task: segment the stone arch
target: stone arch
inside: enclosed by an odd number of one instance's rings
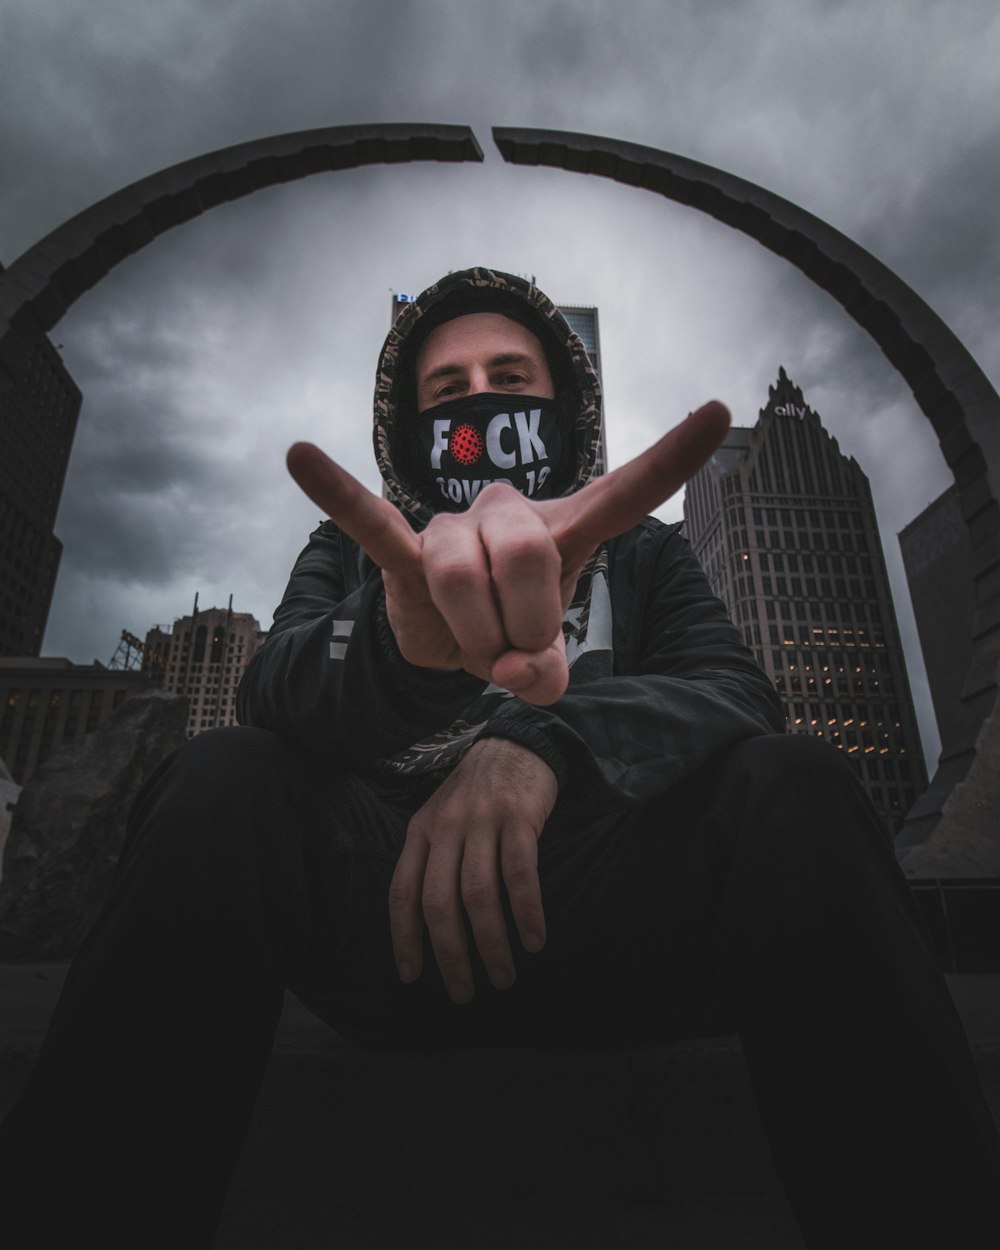
[[[483,154],[471,130],[465,126],[390,124],[324,128],[263,138],[212,152],[156,172],[106,197],[56,228],[0,274],[0,353],[10,330],[49,331],[77,299],[108,274],[113,267],[166,231],[220,205],[276,184],[296,180],[316,173],[421,160],[446,161],[482,161]]]
[[[996,789],[989,772],[1000,759],[1000,720],[996,717],[1000,628],[1000,398],[959,340],[912,290],[868,252],[815,216],[765,189],[717,169],[661,150],[571,132],[494,128],[494,139],[507,162],[594,174],[655,193],[708,214],[751,237],[792,264],[831,295],[867,331],[910,386],[920,408],[931,421],[956,480],[974,555],[973,657],[963,692],[963,729],[960,749],[941,761],[928,792],[910,814],[898,844],[910,848],[932,836],[908,856],[907,872],[950,871],[949,846],[982,838],[987,813],[968,814]],[[57,228],[0,274],[0,362],[12,330],[49,331],[73,303],[121,261],[169,229],[209,209],[271,185],[326,171],[415,160],[482,161],[482,152],[470,128],[457,126],[371,125],[296,132],[226,148],[160,171],[107,197]],[[995,838],[990,851],[997,872]]]
[[[962,343],[914,291],[866,250],[815,216],[770,191],[715,168],[653,148],[568,132],[494,127],[493,138],[507,162],[593,174],[650,191],[703,212],[744,233],[796,266],[803,274],[832,295],[876,343],[909,385],[920,408],[930,420],[955,479],[973,550],[974,603],[972,662],[963,688],[961,740],[955,752],[941,761],[927,793],[915,805],[896,843],[902,852],[935,836],[905,857],[907,873],[968,872],[992,856],[992,873],[1000,872],[995,835],[989,848],[979,846],[989,826],[984,804],[991,804],[993,820],[1000,816],[996,777],[1000,771],[1000,724],[996,715],[1000,635],[1000,397]],[[962,842],[972,856],[955,853]],[[964,804],[955,788],[967,790]]]

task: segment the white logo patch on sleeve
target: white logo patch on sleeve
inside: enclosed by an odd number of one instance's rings
[[[331,659],[341,660],[345,657],[349,640],[355,624],[355,620],[333,620],[331,629],[332,639],[330,643],[329,655]]]

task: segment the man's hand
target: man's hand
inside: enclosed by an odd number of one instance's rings
[[[540,950],[545,940],[545,924],[537,871],[537,840],[558,796],[555,773],[534,752],[510,740],[491,738],[475,742],[452,773],[410,821],[404,846],[389,890],[390,924],[397,969],[403,982],[415,981],[422,972],[423,929],[426,924],[439,968],[452,1000],[462,1004],[473,996],[473,979],[463,920],[463,908],[471,924],[478,952],[494,986],[505,989],[515,981],[515,970],[501,904],[500,875],[505,886],[522,945],[531,953]]]
[[[368,490],[311,444],[298,443],[288,451],[288,469],[305,493],[369,554],[383,571],[388,617],[403,657],[415,665],[444,670],[464,669],[535,704],[548,704],[560,697],[569,682],[560,623],[584,564],[601,542],[625,532],[678,490],[702,466],[723,439],[731,421],[726,407],[713,401],[699,409],[638,457],[567,498],[533,502],[501,483],[484,488],[465,512],[437,514],[421,534],[415,534],[397,509]]]

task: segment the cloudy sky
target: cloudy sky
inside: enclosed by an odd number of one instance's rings
[[[480,263],[534,276],[558,302],[599,305],[611,466],[636,453],[707,397],[724,399],[738,424],[753,424],[782,363],[847,451],[872,479],[928,755],[937,747],[895,534],[951,481],[930,426],[887,361],[838,306],[787,264],[729,228],[650,194],[569,173],[506,167],[490,140],[491,125],[530,126],[605,135],[680,153],[766,186],[829,221],[897,271],[955,330],[996,385],[999,381],[1000,16],[994,0],[716,0],[288,0],[4,0],[0,18],[0,258],[6,265],[62,221],[121,187],[166,166],[227,145],[304,128],[368,122],[444,122],[471,125],[487,155],[481,167],[418,164],[321,175],[221,207],[157,239],[80,300],[51,334],[86,397],[56,530],[66,546],[43,653],[108,662],[123,627],[138,633],[188,612],[196,590],[202,606],[233,604],[268,624],[292,562],[319,515],[284,474],[283,450],[299,437],[318,442],[373,488],[369,396],[393,290],[417,290],[447,271]],[[661,514],[680,516],[679,498]]]

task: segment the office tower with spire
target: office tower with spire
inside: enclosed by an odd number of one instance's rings
[[[709,463],[688,483],[683,506],[688,536],[714,588],[782,697],[790,731],[824,736],[848,757],[890,832],[895,832],[927,781],[909,686],[868,479],[853,458],[845,456],[782,368],[754,428],[733,428]]]

